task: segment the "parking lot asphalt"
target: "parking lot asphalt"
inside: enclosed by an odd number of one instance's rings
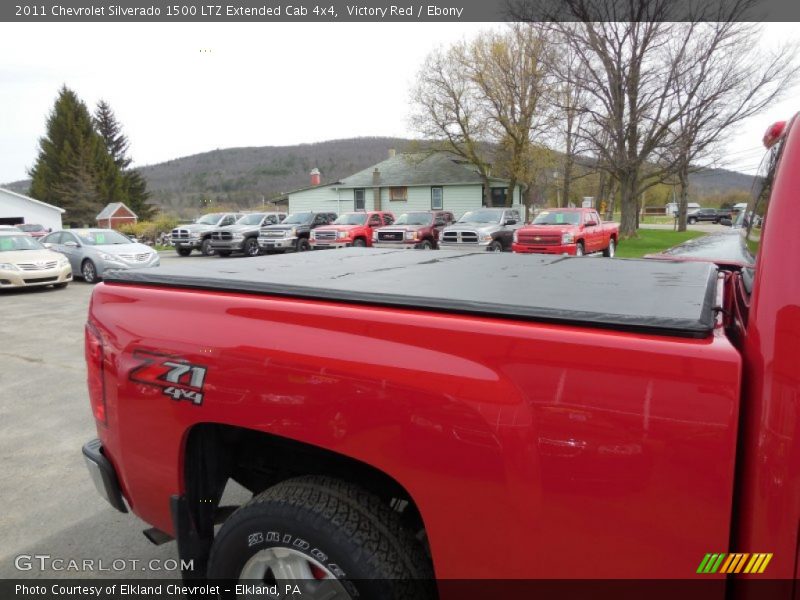
[[[156,547],[140,533],[149,526],[131,514],[118,513],[99,497],[90,479],[82,458],[81,446],[97,434],[89,404],[85,381],[83,329],[93,286],[78,280],[61,289],[44,288],[0,293],[0,440],[0,578],[124,577],[177,578],[180,573],[161,570],[164,562],[149,564],[151,560],[177,559],[175,542]],[[70,560],[94,560],[93,571],[68,570]],[[221,260],[196,256],[181,258],[165,253],[162,262]],[[226,493],[229,502],[242,501],[244,490],[234,488]],[[31,570],[19,570],[15,564],[32,565]],[[109,571],[98,571],[100,558]],[[25,558],[49,554],[51,559]],[[52,559],[63,559],[68,562],[50,564]],[[48,568],[38,568],[44,562]]]

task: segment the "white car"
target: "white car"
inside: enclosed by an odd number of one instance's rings
[[[37,240],[25,233],[5,230],[0,230],[0,289],[11,288],[38,287],[51,285],[56,288],[64,288],[72,279],[72,270],[69,262],[64,256],[43,247]]]

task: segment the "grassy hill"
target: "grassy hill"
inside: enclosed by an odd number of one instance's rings
[[[221,149],[175,159],[162,163],[141,167],[141,172],[146,179],[152,196],[152,202],[167,212],[183,217],[194,217],[200,209],[211,204],[245,208],[261,205],[262,199],[267,200],[309,184],[309,172],[314,168],[320,169],[323,182],[334,181],[368,167],[385,159],[391,147],[400,152],[413,149],[420,144],[410,139],[378,137],[368,137],[326,141],[312,144]],[[752,176],[722,169],[710,169],[691,176],[692,194],[699,198],[726,193],[737,190],[750,191]],[[30,181],[24,180],[2,186],[22,193],[27,193]]]

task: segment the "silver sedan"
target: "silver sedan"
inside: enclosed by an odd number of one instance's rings
[[[113,269],[126,269],[159,266],[160,260],[157,252],[144,244],[134,242],[119,232],[109,229],[88,228],[57,231],[46,236],[41,241],[46,247],[65,255],[69,259],[74,273],[79,274],[87,283],[94,283],[101,279],[105,271]]]

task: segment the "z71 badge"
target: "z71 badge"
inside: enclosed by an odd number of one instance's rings
[[[204,397],[203,389],[207,367],[190,363],[179,357],[164,355],[146,351],[138,350],[133,353],[134,358],[144,362],[130,371],[129,380],[136,382],[156,386],[162,388],[162,393],[176,401],[187,400],[195,405],[201,405]]]

